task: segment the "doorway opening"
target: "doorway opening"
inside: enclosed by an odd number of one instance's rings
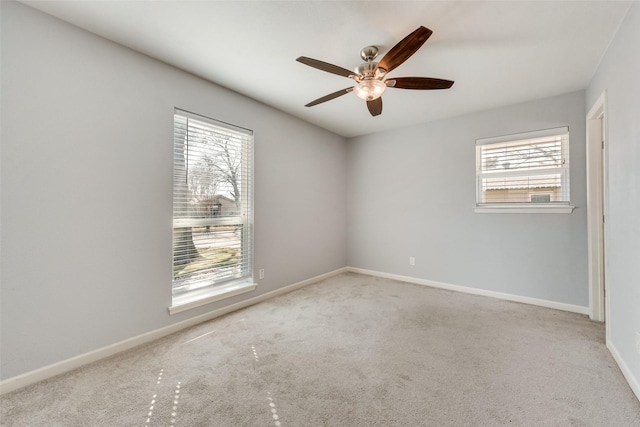
[[[595,321],[605,322],[607,340],[609,336],[608,323],[609,312],[606,296],[606,220],[606,198],[607,178],[606,161],[607,143],[606,92],[604,92],[595,103],[587,115],[586,119],[587,129],[586,155],[587,161],[587,195],[589,283],[590,318]]]

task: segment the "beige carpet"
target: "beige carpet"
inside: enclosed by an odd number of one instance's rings
[[[64,375],[1,397],[1,425],[5,426],[436,426],[518,425],[533,426],[640,426],[640,405],[604,345],[604,327],[580,315],[354,274],[344,274],[212,321]]]

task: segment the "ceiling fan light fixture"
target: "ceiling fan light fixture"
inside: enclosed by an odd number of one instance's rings
[[[382,112],[382,101],[381,96],[387,87],[402,89],[425,90],[448,89],[453,85],[454,81],[428,77],[399,77],[385,80],[386,75],[402,64],[414,54],[426,41],[431,36],[432,31],[425,27],[421,26],[419,28],[394,45],[383,57],[379,62],[374,62],[378,54],[378,48],[374,46],[367,46],[361,50],[361,57],[365,62],[361,64],[352,71],[320,60],[302,56],[296,59],[296,61],[325,72],[349,78],[355,81],[355,86],[345,88],[319,98],[305,105],[305,108],[320,104],[351,92],[355,93],[360,99],[365,100],[368,109],[372,116],[379,116]]]
[[[360,81],[358,85],[354,89],[354,93],[360,98],[366,101],[371,101],[376,99],[380,97],[383,93],[387,87],[385,83],[379,80],[375,79],[369,79]]]

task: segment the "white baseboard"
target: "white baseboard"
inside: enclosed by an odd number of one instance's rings
[[[422,279],[358,268],[348,267],[346,271],[374,276],[437,288],[471,294],[490,297],[549,308],[588,315],[592,312],[589,307],[585,307],[552,301],[523,296],[516,295],[481,289],[462,286]]]
[[[97,349],[35,370],[4,380],[0,382],[0,395],[4,394],[72,370],[96,361],[150,342],[179,331],[229,313],[298,289],[333,276],[346,272],[349,270],[345,267],[307,279],[246,300],[164,327]]]
[[[635,394],[638,400],[640,401],[640,383],[639,379],[634,376],[632,372],[626,364],[624,360],[620,355],[614,344],[608,339],[606,345],[620,369],[623,375],[627,381],[632,390]]]

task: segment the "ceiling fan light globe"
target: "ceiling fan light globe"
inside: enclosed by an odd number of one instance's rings
[[[364,80],[359,83],[354,89],[354,93],[360,98],[366,101],[371,101],[380,97],[383,93],[387,86],[384,82],[376,79],[370,80]]]

